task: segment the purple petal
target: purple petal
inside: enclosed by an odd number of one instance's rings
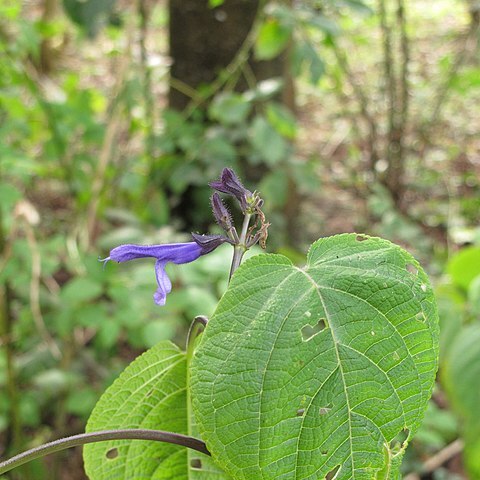
[[[154,295],[154,302],[158,305],[163,306],[166,302],[166,295],[171,292],[172,286],[171,282],[165,270],[165,262],[157,259],[155,266],[155,270],[158,287]]]
[[[158,245],[150,245],[144,246],[131,244],[121,245],[111,250],[109,259],[119,262],[129,261],[135,259],[152,257],[165,263],[170,262],[178,264],[188,263],[197,259],[202,253],[202,248],[195,242],[170,244]]]

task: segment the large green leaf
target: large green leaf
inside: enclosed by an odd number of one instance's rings
[[[396,479],[404,450],[413,433],[418,429],[434,384],[438,352],[438,318],[433,294],[428,279],[416,261],[400,247],[381,239],[346,234],[319,240],[310,249],[306,269],[299,269],[282,255],[259,255],[249,260],[238,270],[203,335],[192,363],[192,404],[202,437],[217,463],[236,479],[337,479]]]
[[[134,428],[156,429],[185,434],[189,431],[196,433],[193,426],[188,426],[188,417],[186,383],[186,355],[169,341],[163,341],[132,362],[114,383],[106,390],[93,411],[87,425],[87,431]],[[103,442],[86,445],[84,449],[85,468],[90,480],[138,480],[142,479],[168,480],[172,479],[185,480],[228,480],[228,476],[216,467],[211,458],[198,452],[190,452],[184,447],[152,441],[125,440]]]

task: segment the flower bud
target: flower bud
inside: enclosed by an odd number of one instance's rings
[[[201,247],[202,255],[209,253],[215,249],[220,245],[226,242],[232,244],[232,241],[226,237],[222,235],[203,235],[192,233],[192,237],[195,243]]]
[[[219,195],[215,192],[211,198],[211,203],[214,216],[219,226],[223,228],[227,232],[233,227],[232,220],[231,216],[228,210],[225,206],[222,200]]]
[[[231,168],[224,168],[221,175],[220,180],[212,182],[208,185],[216,190],[236,197],[240,204],[243,211],[247,209],[250,200],[253,196],[252,192],[245,188]]]

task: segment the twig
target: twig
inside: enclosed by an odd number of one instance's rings
[[[441,118],[441,111],[447,100],[450,92],[453,81],[457,78],[459,71],[468,58],[471,51],[474,51],[478,42],[478,32],[479,26],[476,22],[472,22],[470,25],[468,30],[465,35],[465,39],[444,81],[440,86],[435,97],[435,101],[431,116],[424,126],[424,138],[428,138],[430,130],[437,124]]]
[[[346,55],[334,42],[332,48],[336,58],[338,65],[343,72],[353,91],[353,96],[358,104],[361,116],[366,124],[368,129],[368,144],[370,152],[370,170],[375,173],[375,167],[380,157],[378,149],[378,134],[376,124],[376,120],[370,112],[368,107],[369,101],[367,96],[360,85],[357,82],[348,62]]]
[[[175,433],[156,430],[134,429],[124,429],[122,430],[107,430],[94,432],[84,433],[56,440],[31,449],[0,463],[0,475],[32,460],[69,448],[97,442],[116,440],[146,440],[164,442],[187,447],[205,454],[210,455],[204,442],[198,439],[184,435]]]
[[[27,221],[24,221],[25,231],[30,250],[32,263],[31,270],[30,293],[30,305],[33,319],[39,333],[43,339],[53,357],[58,360],[62,355],[58,346],[46,327],[41,310],[40,301],[41,260],[41,257],[32,227]]]
[[[383,60],[386,85],[386,92],[388,108],[388,136],[389,140],[387,148],[387,157],[390,161],[392,141],[396,126],[397,91],[396,83],[395,66],[394,58],[392,52],[392,28],[388,25],[387,12],[385,6],[385,0],[378,0],[378,8],[383,44]]]
[[[399,32],[400,52],[397,57],[393,55],[392,47],[391,28],[388,24],[384,7],[384,0],[379,0],[380,9],[381,27],[384,39],[384,53],[385,69],[388,85],[388,115],[389,121],[387,153],[387,159],[388,165],[384,181],[391,194],[396,206],[400,204],[403,196],[404,187],[405,157],[405,134],[407,125],[409,108],[409,77],[410,45],[406,27],[405,5],[403,0],[396,0],[396,27]],[[399,62],[398,75],[395,70],[395,65]]]

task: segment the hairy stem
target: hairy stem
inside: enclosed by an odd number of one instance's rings
[[[24,452],[0,463],[0,474],[3,474],[19,466],[37,458],[69,448],[97,442],[115,440],[147,440],[164,442],[179,445],[210,455],[204,442],[198,439],[184,435],[175,433],[156,430],[134,429],[124,429],[122,430],[107,430],[95,432],[84,433],[56,440],[34,448]]]
[[[239,238],[239,242],[234,248],[234,252],[229,276],[229,280],[232,278],[233,274],[240,265],[243,257],[247,249],[246,243],[246,239],[250,222],[252,215],[247,213],[245,215],[241,233]]]
[[[187,370],[186,375],[187,415],[187,432],[189,436],[197,434],[194,422],[194,418],[192,410],[191,396],[190,367],[193,356],[196,337],[201,333],[208,323],[208,317],[201,315],[195,317],[190,326],[187,337],[186,354]],[[192,452],[188,450],[188,460],[190,464]]]

